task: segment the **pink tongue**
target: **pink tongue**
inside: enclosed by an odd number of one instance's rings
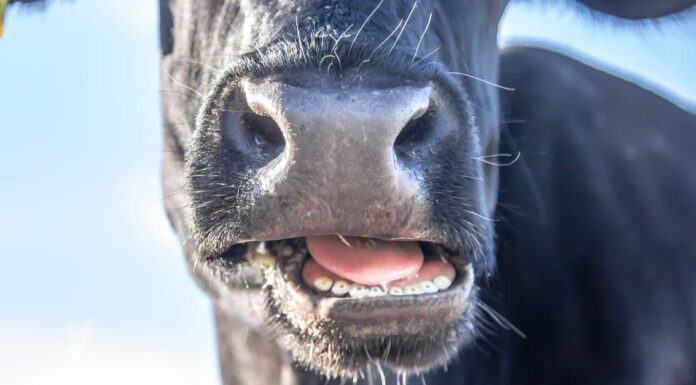
[[[424,257],[417,242],[403,242],[351,237],[332,236],[308,236],[306,240],[309,251],[313,259],[322,267],[330,272],[353,282],[364,285],[374,285],[385,284],[400,279],[412,276],[417,273],[423,264]]]

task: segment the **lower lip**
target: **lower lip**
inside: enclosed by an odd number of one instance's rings
[[[281,260],[274,269],[268,272],[273,276],[266,278],[275,280],[275,290],[288,295],[288,299],[292,301],[304,311],[312,313],[322,319],[362,320],[409,317],[431,317],[440,310],[465,312],[473,288],[474,278],[474,270],[471,264],[457,270],[457,277],[450,288],[441,292],[398,296],[388,295],[360,298],[323,297],[310,291],[302,286],[298,268],[293,277],[288,275],[286,271],[285,260]],[[355,307],[360,307],[358,312]]]

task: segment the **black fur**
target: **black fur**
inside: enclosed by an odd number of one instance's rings
[[[173,44],[174,44],[173,37],[173,16],[168,1],[159,1],[159,14],[160,36],[160,44],[161,54],[165,56],[171,53],[174,49]]]
[[[507,1],[473,0],[420,1],[404,31],[384,41],[411,12],[413,1],[385,0],[353,45],[353,34],[376,8],[378,1],[299,0],[284,2],[163,0],[161,6],[164,104],[166,147],[163,167],[168,212],[182,240],[194,275],[212,296],[216,308],[223,377],[226,383],[320,383],[318,371],[331,374],[337,361],[362,362],[374,346],[360,342],[346,351],[311,359],[314,352],[304,351],[329,341],[329,337],[294,329],[280,303],[266,300],[275,328],[270,329],[258,307],[263,279],[238,261],[244,250],[238,241],[250,237],[255,160],[242,156],[220,133],[221,116],[238,94],[238,79],[274,75],[289,79],[325,79],[339,77],[359,67],[370,76],[381,73],[412,81],[430,80],[442,87],[461,114],[458,133],[427,161],[427,186],[433,205],[433,225],[445,229],[447,245],[476,251],[481,300],[505,315],[528,336],[524,339],[505,331],[479,310],[461,321],[473,322],[479,337],[474,345],[465,346],[446,371],[436,370],[423,378],[429,384],[694,384],[696,290],[689,276],[696,263],[691,229],[696,228],[696,209],[691,199],[696,189],[692,168],[695,160],[688,147],[696,133],[695,118],[653,94],[563,57],[537,50],[520,50],[503,55],[502,77],[498,80],[497,23]],[[652,17],[683,8],[684,4],[665,8],[637,0],[618,9],[614,4],[587,1],[588,5],[621,17]],[[501,168],[471,160],[497,153],[523,154],[513,166]],[[508,125],[500,149],[498,82],[517,91],[502,91],[505,120],[524,122]],[[497,220],[498,269],[494,262],[492,221],[485,219],[500,193]],[[290,356],[275,340],[292,339]],[[442,348],[457,349],[465,339]],[[379,375],[374,365],[366,377]],[[420,377],[411,375],[409,383],[419,383]],[[432,25],[423,35],[431,13]]]
[[[696,154],[690,149],[696,141],[696,117],[648,91],[557,54],[535,49],[512,49],[503,56],[500,80],[518,90],[503,97],[505,118],[511,120],[500,151],[522,152],[521,161],[501,170],[498,241],[498,272],[491,295],[507,317],[527,334],[526,340],[505,336],[495,342],[500,352],[493,355],[500,370],[505,373],[496,383],[525,384],[696,384],[696,281],[690,277],[696,266],[696,244],[693,230],[696,226],[696,172]]]
[[[582,3],[601,12],[624,18],[637,19],[647,19],[660,17],[684,11],[694,6],[695,2],[691,0],[663,0],[659,1],[649,0],[615,0],[611,1],[603,0],[582,0]]]

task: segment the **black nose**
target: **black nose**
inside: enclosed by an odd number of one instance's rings
[[[257,171],[259,193],[254,204],[258,214],[251,216],[259,238],[285,237],[324,233],[336,233],[369,236],[398,237],[423,237],[422,229],[427,228],[428,201],[421,183],[416,153],[431,138],[433,88],[429,85],[382,88],[303,88],[276,81],[253,82],[246,81],[241,84],[250,112],[242,116],[243,123],[254,138],[253,144],[263,147],[267,162]]]

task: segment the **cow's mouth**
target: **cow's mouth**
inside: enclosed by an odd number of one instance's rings
[[[350,375],[372,363],[381,362],[401,370],[419,371],[447,361],[463,342],[472,336],[474,271],[470,260],[435,243],[408,240],[392,241],[370,238],[324,235],[253,243],[249,245],[248,261],[264,266],[270,323],[280,331],[281,339],[293,354],[296,360],[329,376]]]
[[[470,262],[457,270],[449,259],[451,252],[437,244],[414,241],[388,241],[372,238],[352,237],[337,235],[324,235],[257,243],[246,256],[251,261],[272,269],[276,276],[288,284],[287,289],[316,303],[324,299],[336,299],[357,300],[366,298],[407,296],[411,300],[417,296],[440,293],[450,290],[462,289],[461,295],[469,296],[473,282],[473,269]]]

